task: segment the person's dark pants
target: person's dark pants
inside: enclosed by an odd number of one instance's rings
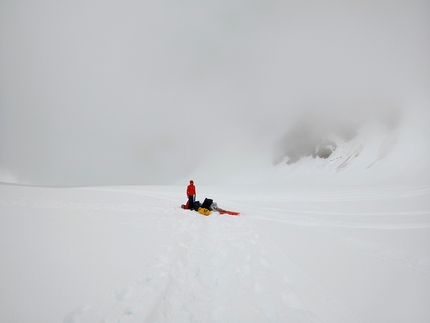
[[[190,210],[194,210],[194,196],[188,196],[188,207]]]

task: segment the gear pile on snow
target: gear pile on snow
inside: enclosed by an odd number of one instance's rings
[[[188,203],[184,205],[184,204],[180,206],[184,209],[190,209],[198,212],[206,216],[210,215],[211,211],[213,211],[217,212],[221,214],[226,214],[234,216],[238,216],[240,213],[238,212],[230,211],[219,208],[216,202],[213,202],[213,200],[208,198],[205,198],[204,202],[200,203],[199,201],[195,201],[193,207],[194,208],[189,208]]]

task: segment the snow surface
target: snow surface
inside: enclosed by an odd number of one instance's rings
[[[197,199],[212,198],[222,208],[242,212],[238,217],[213,213],[208,217],[179,207],[185,200],[185,185],[63,188],[50,188],[0,184],[0,322],[15,323],[35,322],[92,323],[236,322],[371,323],[426,323],[430,321],[430,200],[428,129],[417,124],[412,127],[401,127],[392,132],[378,132],[373,137],[367,134],[339,147],[329,160],[303,159],[293,165],[259,165],[260,171],[250,168],[223,185],[202,186],[196,176]]]
[[[46,188],[0,185],[0,322],[62,322],[67,323],[90,322],[240,322],[429,322],[430,315],[430,185],[399,185],[345,188],[316,186],[304,188],[272,186],[197,186],[199,198],[211,197],[222,207],[243,212],[238,217],[224,216],[214,213],[207,217],[178,207],[185,199],[183,186],[94,187],[90,188]]]

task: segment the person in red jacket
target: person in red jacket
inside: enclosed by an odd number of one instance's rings
[[[194,203],[196,195],[196,191],[193,180],[190,180],[190,184],[187,187],[186,194],[188,198],[188,209],[193,210],[194,208]]]

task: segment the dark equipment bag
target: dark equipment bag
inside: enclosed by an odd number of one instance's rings
[[[205,199],[201,207],[203,208],[210,209],[213,202],[213,200],[211,199],[205,198]]]
[[[199,201],[195,201],[193,207],[194,205],[193,209],[196,211],[199,211],[197,210],[201,207],[201,203]]]

